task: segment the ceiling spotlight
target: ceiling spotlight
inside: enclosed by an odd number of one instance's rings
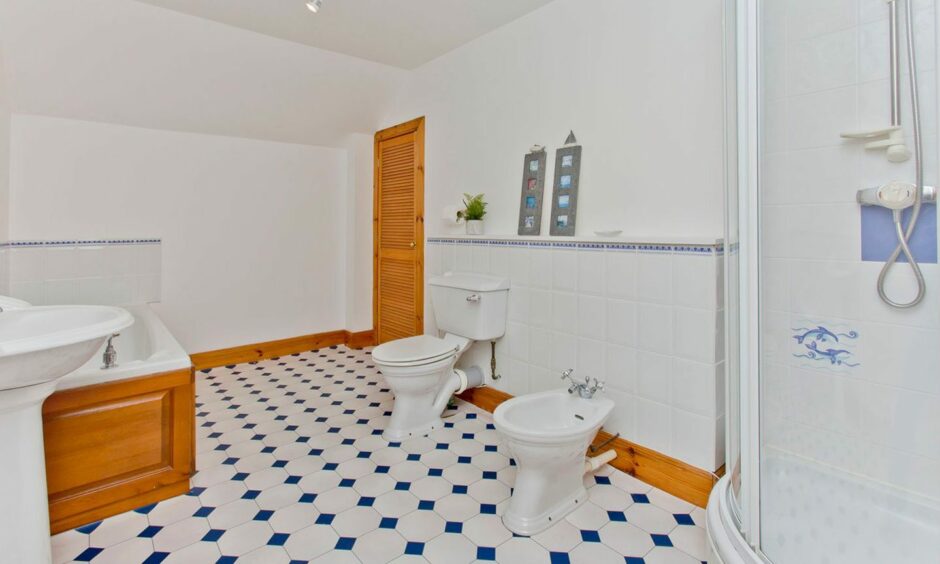
[[[318,13],[320,9],[322,4],[322,0],[308,0],[306,3],[307,8],[314,13]]]

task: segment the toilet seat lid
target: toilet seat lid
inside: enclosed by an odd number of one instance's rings
[[[376,362],[387,364],[423,364],[439,360],[455,354],[457,350],[456,344],[436,337],[425,335],[421,335],[388,342],[380,345],[373,350],[372,355]]]

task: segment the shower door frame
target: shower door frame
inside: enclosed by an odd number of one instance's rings
[[[738,296],[728,296],[738,302],[739,343],[738,350],[740,385],[740,431],[741,487],[739,499],[731,495],[732,507],[738,511],[738,524],[747,542],[765,561],[771,562],[760,550],[760,361],[761,355],[760,312],[760,158],[761,150],[760,63],[760,0],[737,0],[733,33],[736,44],[737,124],[737,209],[727,209],[728,215],[736,214],[738,223],[738,270],[727,275],[738,277]]]

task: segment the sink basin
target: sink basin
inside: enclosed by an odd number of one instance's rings
[[[15,309],[21,309],[25,307],[29,307],[32,305],[30,303],[25,301],[10,297],[0,295],[0,311],[7,311]]]
[[[8,310],[0,313],[0,391],[43,383],[55,380],[78,368],[88,360],[100,346],[106,337],[130,325],[134,320],[126,310],[113,307],[87,306],[48,306]],[[4,403],[0,398],[0,410]]]
[[[88,360],[100,346],[105,337],[130,325],[134,320],[126,310],[113,307],[83,306],[52,306],[48,307],[34,307],[5,311],[0,314],[0,391],[43,383],[55,380],[78,368]]]
[[[5,561],[44,564],[51,562],[51,556],[41,408],[43,402],[54,390],[59,379],[87,362],[108,336],[133,324],[132,314],[120,308],[97,306],[42,306],[0,311],[0,497],[5,508],[0,514],[0,543]]]

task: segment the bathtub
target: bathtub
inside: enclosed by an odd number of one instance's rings
[[[188,492],[195,467],[195,383],[190,358],[149,306],[127,306],[136,321],[112,342],[117,352],[116,367],[102,369],[103,348],[84,366],[61,379],[57,389],[43,404],[44,443],[51,529],[55,533],[71,529]]]
[[[147,305],[124,306],[134,317],[134,324],[121,332],[120,336],[112,341],[117,353],[117,365],[104,370],[102,358],[106,344],[81,368],[61,379],[56,390],[64,390],[191,368],[190,358],[153,310]]]

